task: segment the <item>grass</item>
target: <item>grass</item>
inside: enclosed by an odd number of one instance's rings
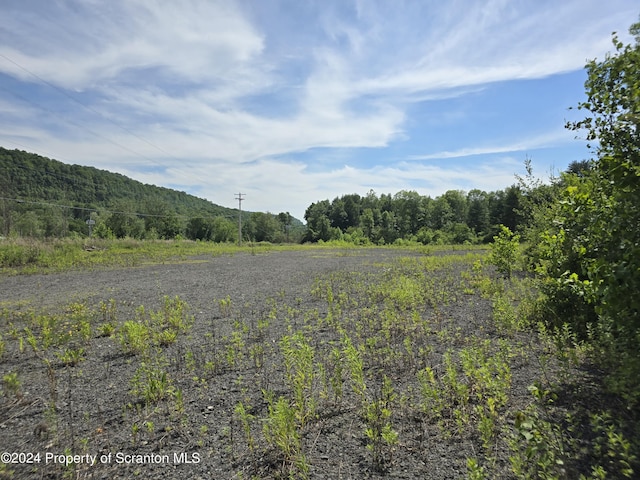
[[[193,241],[184,239],[167,240],[103,239],[49,239],[41,240],[25,238],[10,238],[0,240],[0,271],[5,274],[32,274],[101,267],[125,267],[156,263],[174,263],[200,261],[188,257],[203,256],[233,255],[238,253],[263,254],[271,251],[288,250],[314,249],[325,255],[335,256],[338,248],[338,255],[355,255],[360,249],[373,248],[400,248],[421,253],[467,251],[486,251],[488,247],[483,245],[425,246],[417,243],[402,247],[393,246],[381,247],[372,245],[364,247],[345,242],[328,242],[310,245],[285,244],[277,245],[266,242],[254,243],[249,242],[239,246],[235,244]]]
[[[263,253],[279,247],[267,244],[246,245],[241,247],[232,244],[203,242],[184,240],[167,240],[145,241],[130,239],[109,240],[97,239],[58,239],[38,240],[17,238],[0,240],[0,266],[5,274],[25,274],[53,272],[84,268],[107,267],[126,267],[154,263],[187,262],[189,257],[204,255],[222,255],[242,252]]]

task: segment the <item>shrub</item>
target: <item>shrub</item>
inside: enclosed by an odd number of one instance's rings
[[[508,227],[501,225],[499,234],[494,237],[494,242],[491,247],[490,263],[496,266],[497,271],[502,274],[505,278],[510,278],[515,264],[518,257],[519,244],[520,236],[511,232]]]

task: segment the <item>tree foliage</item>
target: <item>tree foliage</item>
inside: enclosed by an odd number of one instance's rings
[[[640,23],[631,26],[631,32],[636,38],[635,45],[625,45],[613,36],[614,52],[600,61],[593,60],[586,65],[588,78],[585,84],[587,100],[578,105],[578,109],[587,113],[584,119],[566,124],[569,129],[585,132],[595,156],[594,161],[571,164],[569,171],[559,181],[559,199],[541,218],[545,223],[531,240],[535,246],[531,257],[543,281],[543,289],[555,314],[557,323],[568,323],[577,334],[597,342],[599,349],[606,354],[604,360],[612,364],[616,373],[611,376],[611,388],[635,401],[640,400],[640,357],[638,350],[640,337],[640,195]]]
[[[103,238],[170,239],[182,234],[194,240],[237,241],[237,210],[223,207],[183,192],[141,183],[121,175],[94,168],[67,164],[19,150],[8,150],[0,147],[0,200],[2,209],[0,217],[0,236],[64,237],[71,235],[87,236],[88,232],[86,221],[92,218],[96,223],[92,234]],[[253,215],[247,211],[246,239],[254,240],[284,241],[288,239],[299,240],[302,223],[283,212],[276,218],[270,214]]]
[[[304,240],[310,242],[346,238],[377,244],[389,244],[401,240],[412,240],[427,244],[455,244],[490,242],[503,223],[513,230],[525,229],[524,217],[520,212],[524,196],[520,186],[514,185],[504,191],[486,192],[475,189],[467,193],[457,190],[451,190],[436,198],[421,195],[414,191],[403,190],[393,195],[387,194],[378,195],[372,190],[364,198],[356,193],[312,203],[306,210],[307,231]]]

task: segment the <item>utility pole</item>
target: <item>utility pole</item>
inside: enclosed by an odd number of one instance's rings
[[[241,246],[242,238],[242,216],[241,203],[244,199],[244,196],[247,194],[237,193],[235,199],[238,200],[239,206],[238,228],[238,245]]]

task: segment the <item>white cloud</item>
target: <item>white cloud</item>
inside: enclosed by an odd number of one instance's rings
[[[511,143],[499,145],[465,147],[454,151],[444,151],[421,155],[412,155],[408,156],[408,160],[424,160],[447,159],[459,158],[480,155],[498,154],[505,153],[528,151],[571,143],[574,135],[566,130],[555,130],[549,133],[523,139]]]
[[[214,80],[232,82],[244,65],[256,60],[263,48],[263,39],[245,19],[233,1],[216,1],[167,2],[160,6],[155,2],[144,0],[117,0],[108,2],[56,2],[49,5],[43,4],[41,9],[14,9],[14,15],[43,32],[24,30],[24,22],[6,22],[5,45],[0,52],[28,70],[56,85],[79,90],[96,87],[127,74],[129,70],[150,69],[166,70],[166,74],[193,82],[210,81]],[[2,70],[33,82],[26,72],[13,65],[4,64]]]
[[[71,163],[89,164],[131,175],[146,182],[190,186],[211,200],[230,205],[235,190],[248,190],[247,205],[255,198],[256,209],[277,211],[299,209],[319,199],[377,187],[389,193],[423,184],[423,193],[435,195],[458,185],[478,183],[479,188],[496,189],[512,183],[513,172],[502,173],[497,163],[468,168],[419,164],[414,160],[449,159],[561,146],[571,135],[549,126],[549,134],[508,139],[487,138],[482,144],[459,145],[454,150],[410,156],[408,164],[378,161],[363,168],[348,167],[324,171],[321,156],[313,155],[315,165],[310,169],[298,153],[316,149],[381,149],[393,143],[410,143],[407,124],[417,103],[428,112],[432,101],[479,93],[487,83],[545,77],[582,68],[587,59],[601,57],[611,48],[610,31],[625,31],[638,9],[633,0],[580,0],[527,2],[507,0],[432,2],[343,1],[271,2],[196,0],[157,3],[151,0],[60,0],[3,4],[0,11],[7,20],[0,29],[0,70],[18,84],[0,92],[2,138],[25,143],[38,152]],[[86,110],[30,75],[29,71],[90,107]],[[33,105],[14,96],[38,85],[38,95],[27,95]],[[455,112],[449,113],[449,121],[455,129]]]

